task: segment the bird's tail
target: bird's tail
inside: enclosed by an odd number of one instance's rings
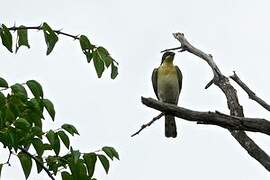
[[[165,115],[165,136],[167,137],[171,137],[175,138],[177,136],[177,132],[176,127],[175,117],[170,115]]]

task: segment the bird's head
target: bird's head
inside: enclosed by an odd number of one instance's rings
[[[161,64],[164,62],[172,63],[173,59],[174,59],[175,53],[170,51],[168,51],[163,54]]]

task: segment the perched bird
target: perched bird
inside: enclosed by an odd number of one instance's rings
[[[154,69],[152,75],[152,82],[153,88],[157,97],[159,101],[173,104],[177,105],[182,86],[182,74],[179,68],[173,64],[175,53],[171,52],[168,51],[163,54],[161,63],[159,67]],[[177,135],[175,117],[171,115],[166,115],[165,113],[165,136],[167,137],[171,137],[175,138]]]

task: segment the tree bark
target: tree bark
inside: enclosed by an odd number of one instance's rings
[[[143,104],[147,106],[155,109],[165,113],[166,114],[170,114],[182,119],[190,121],[196,122],[199,124],[201,124],[216,125],[226,129],[233,130],[242,130],[254,132],[258,132],[263,133],[267,135],[270,135],[270,121],[266,120],[267,119],[253,118],[249,118],[233,116],[227,115],[217,111],[215,112],[204,112],[196,111],[188,109],[171,104],[158,101],[152,98],[146,98],[142,97],[141,99]]]

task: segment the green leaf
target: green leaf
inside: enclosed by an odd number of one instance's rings
[[[71,153],[75,164],[77,163],[81,155],[80,151],[78,150],[73,151],[73,149],[71,149]]]
[[[34,161],[36,162],[37,172],[40,173],[43,170],[43,167],[40,165],[40,162],[43,163],[43,161],[42,158],[38,156],[36,156],[36,158],[37,160]],[[39,160],[37,161],[37,160]],[[40,161],[38,162],[38,161]]]
[[[8,88],[8,84],[6,80],[0,77],[0,87]]]
[[[41,97],[42,99],[43,97],[43,92],[42,87],[37,81],[33,80],[30,80],[26,82],[27,85],[31,91],[33,95],[37,98]]]
[[[77,179],[82,180],[88,180],[87,175],[87,170],[84,164],[84,161],[81,159],[79,159],[77,164],[75,165],[78,167],[76,167],[78,174],[78,175],[79,178]]]
[[[102,155],[98,155],[98,157],[101,163],[107,174],[108,174],[109,168],[109,162],[107,158],[105,157],[107,156]]]
[[[15,116],[11,110],[9,109],[11,108],[7,108],[5,111],[5,114],[4,119],[9,122],[13,122],[15,120]]]
[[[13,94],[21,96],[25,98],[27,98],[27,92],[24,87],[20,84],[17,83],[11,86],[12,92]]]
[[[61,166],[60,164],[59,157],[57,156],[48,156],[46,159],[46,163],[49,171],[52,171],[54,175],[56,175],[59,167]]]
[[[109,147],[112,152],[114,157],[115,157],[119,160],[120,160],[118,152],[112,147]]]
[[[10,149],[13,147],[17,147],[16,138],[16,133],[14,128],[9,128],[8,131],[8,137],[9,145],[8,145]]]
[[[96,71],[96,72],[98,76],[99,79],[101,77],[103,73],[105,68],[104,67],[104,63],[101,59],[100,56],[99,56],[97,51],[94,51],[93,54],[93,58],[94,64]]]
[[[72,177],[72,179],[77,180],[87,180],[89,179],[87,175],[87,170],[85,164],[84,166],[84,161],[83,159],[79,159],[80,155],[80,152],[78,151],[73,151],[71,147],[71,153],[73,158],[69,158],[68,162],[68,166],[70,170]]]
[[[105,48],[100,46],[100,47],[97,48],[96,51],[99,57],[105,64],[107,68],[110,66],[113,61],[113,60],[108,52]]]
[[[80,42],[81,48],[83,52],[83,53],[88,52],[90,51],[88,50],[92,50],[95,46],[91,44],[88,38],[86,37],[88,36],[82,35],[81,35],[79,40]]]
[[[69,138],[64,131],[61,130],[57,132],[58,135],[64,144],[67,148],[68,149],[69,149],[70,143],[70,142]]]
[[[87,62],[90,63],[93,57],[93,53],[89,52],[85,54],[87,59]]]
[[[112,147],[105,146],[105,147],[102,148],[102,149],[106,154],[106,155],[110,157],[110,158],[112,161],[114,156],[115,157],[119,160],[119,156],[116,150]]]
[[[52,147],[56,155],[58,156],[60,151],[60,143],[59,139],[57,135],[57,133],[56,133],[51,130],[46,134],[46,136]]]
[[[1,92],[0,93],[0,109],[4,104],[5,106],[6,100],[6,99],[5,95]]]
[[[7,128],[6,128],[0,131],[0,141],[3,145],[3,146],[5,149],[8,144],[8,139],[7,132],[4,131],[7,131]]]
[[[58,157],[60,150],[60,141],[58,136],[55,132],[55,143],[53,147],[53,149]]]
[[[17,119],[14,123],[15,127],[17,128],[26,130],[29,129],[29,128],[31,125],[27,120],[23,118],[21,118]]]
[[[91,44],[88,38],[86,37],[88,36],[82,35],[81,34],[79,41],[80,41],[80,45],[83,52],[86,55],[87,61],[89,64],[92,58],[92,56],[93,56],[91,51],[93,50],[95,46]]]
[[[1,177],[1,173],[3,165],[4,164],[0,164],[0,179]]]
[[[79,134],[77,130],[73,125],[69,124],[64,124],[60,127],[70,133],[73,137],[74,134],[80,135]]]
[[[61,172],[61,174],[62,180],[73,180],[72,176],[68,173],[68,172],[65,171]]]
[[[115,63],[112,63],[111,66],[111,79],[115,79],[117,77],[118,73],[118,67],[113,64]]]
[[[52,146],[49,144],[48,143],[44,143],[43,145],[43,149],[46,150],[52,150]]]
[[[29,48],[30,48],[30,46],[28,42],[28,36],[27,29],[24,28],[26,27],[22,25],[18,27],[22,29],[18,29],[17,32],[17,38],[16,49],[16,53],[20,47],[21,46],[25,46]]]
[[[48,99],[44,99],[42,100],[45,107],[52,119],[53,121],[55,117],[55,111],[53,103]]]
[[[34,136],[39,136],[37,137],[42,138],[43,133],[41,128],[37,126],[35,126],[31,128],[31,132],[32,132]]]
[[[24,153],[23,152],[19,152],[17,156],[18,156],[19,159],[24,172],[24,174],[26,178],[26,180],[29,176],[31,171],[32,165],[32,161],[30,157]]]
[[[108,157],[109,157],[112,161],[114,156],[112,151],[111,148],[112,147],[103,147],[102,149]]]
[[[92,177],[94,173],[96,161],[97,159],[97,155],[94,153],[85,153],[83,156],[85,163],[86,163],[89,177]]]
[[[38,138],[34,138],[32,141],[33,146],[36,151],[38,155],[38,156],[42,157],[44,150],[44,146],[42,141]]]
[[[28,114],[29,121],[30,119],[34,124],[35,126],[40,128],[42,131],[42,119],[41,121],[42,114],[38,113],[40,112],[35,112],[34,110],[30,110],[30,112]]]
[[[3,128],[5,123],[3,117],[3,113],[4,112],[0,111],[0,129],[2,129]],[[0,143],[1,141],[1,137],[0,138]],[[1,133],[0,135],[1,136]]]
[[[23,102],[26,101],[26,97],[23,95],[17,93],[17,94],[12,95],[13,93],[11,95],[9,94],[8,93],[7,98],[6,102],[7,100],[6,108],[9,108],[15,116],[16,117],[20,116],[20,113],[22,113],[23,109],[22,109],[24,105]]]
[[[46,135],[46,136],[48,140],[52,147],[54,145],[55,139],[55,132],[51,130],[49,130]]]
[[[74,159],[69,159],[68,162],[68,166],[70,170],[72,177],[72,179],[77,180],[75,179],[79,179],[78,176],[77,167],[73,160]]]
[[[2,40],[2,44],[12,53],[13,52],[12,47],[12,36],[8,28],[3,24],[2,23],[2,28],[0,28],[0,35]]]
[[[44,33],[45,41],[47,45],[47,50],[46,55],[49,55],[52,51],[55,45],[58,40],[58,36],[56,34],[46,22],[44,22],[42,26],[43,31]]]

